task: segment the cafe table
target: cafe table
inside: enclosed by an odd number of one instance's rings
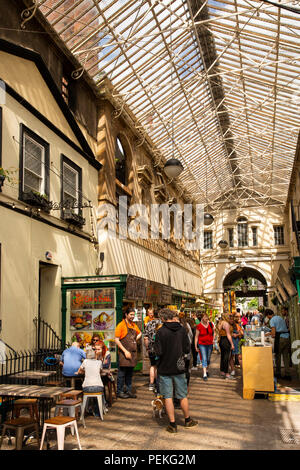
[[[64,393],[73,389],[68,387],[45,386],[31,385],[9,384],[0,384],[0,396],[5,399],[8,399],[8,401],[12,401],[15,397],[22,398],[37,398],[39,401],[39,407],[40,425],[42,426],[45,420],[50,417],[51,408],[53,404],[55,399],[60,397]],[[4,403],[2,399],[2,404]]]
[[[9,377],[10,381],[12,379],[18,383],[23,383],[24,380],[28,386],[30,381],[37,381],[44,385],[45,381],[45,380],[51,376],[56,375],[56,371],[47,371],[35,370],[33,371],[25,371],[10,375]]]

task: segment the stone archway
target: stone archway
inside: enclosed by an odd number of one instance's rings
[[[268,285],[265,274],[259,269],[255,266],[244,265],[242,266],[237,265],[227,273],[224,273],[222,287],[224,291],[229,290],[233,286],[235,282],[241,279],[247,279],[251,278],[255,279],[260,282],[261,286],[257,289],[248,290],[248,292],[246,287],[246,292],[240,291],[236,291],[237,298],[240,297],[259,297],[263,298],[264,305],[267,305],[267,289]]]

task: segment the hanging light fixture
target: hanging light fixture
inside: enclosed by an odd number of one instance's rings
[[[222,249],[226,249],[228,246],[228,242],[226,240],[222,239],[218,242],[218,246]],[[223,230],[223,210],[222,212],[222,232]]]
[[[222,249],[226,249],[228,245],[228,242],[225,240],[221,240],[218,242],[218,246]]]
[[[248,282],[247,278],[243,278],[243,283],[241,285],[241,289],[244,294],[247,294],[248,290]]]
[[[211,225],[213,223],[214,219],[214,218],[211,214],[206,212],[205,214],[204,212],[204,225],[207,226]],[[206,172],[205,176],[206,182],[206,187],[205,196],[207,202],[207,180],[208,182],[207,175],[207,170],[208,160],[206,157]]]
[[[171,25],[172,18],[170,13],[170,28],[171,32],[170,41],[170,62],[171,72],[172,94],[172,158],[166,161],[164,167],[164,171],[167,176],[172,179],[177,177],[181,174],[184,169],[183,165],[178,159],[174,158],[174,102],[174,98],[173,93],[174,89],[173,84],[173,64],[172,55],[173,51],[172,44],[172,23]]]
[[[184,168],[182,164],[178,159],[172,158],[168,160],[167,161],[164,166],[164,171],[169,178],[174,179],[172,178],[176,178],[180,175]]]
[[[211,225],[213,223],[214,219],[214,218],[211,214],[207,213],[205,213],[204,216],[204,225],[207,226]]]

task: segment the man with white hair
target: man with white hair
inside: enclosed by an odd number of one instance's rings
[[[60,364],[64,367],[62,373],[64,377],[73,377],[80,367],[82,362],[86,357],[86,353],[80,349],[80,344],[77,342],[73,342],[71,347],[63,351]]]

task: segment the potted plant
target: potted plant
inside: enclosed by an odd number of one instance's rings
[[[74,210],[70,208],[71,209],[65,209],[64,214],[64,220],[74,225],[81,227],[84,225],[85,225],[85,218],[84,218],[79,214],[77,214]]]
[[[0,192],[2,192],[2,187],[6,178],[10,183],[12,180],[11,176],[12,172],[13,171],[6,170],[2,167],[0,167]]]
[[[46,194],[42,194],[36,191],[31,190],[29,191],[25,191],[23,194],[23,201],[35,207],[37,207],[48,213],[49,213],[52,208],[52,202],[48,200],[48,196]]]

